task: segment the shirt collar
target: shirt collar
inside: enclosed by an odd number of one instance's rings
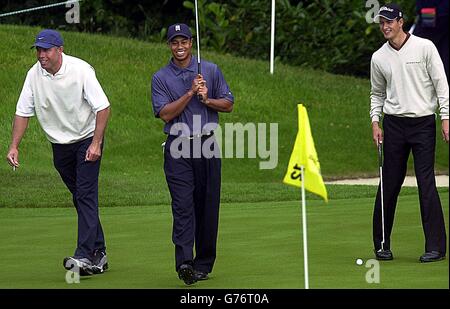
[[[65,73],[67,65],[65,59],[65,55],[66,54],[62,53],[62,64],[59,70],[54,75],[50,73],[41,67],[40,63],[38,61],[42,74],[45,76],[57,76],[62,75]]]
[[[389,46],[393,49],[398,52],[399,51],[403,48],[408,41],[411,35],[409,32],[407,34],[406,32],[406,37],[402,44],[398,49],[396,48],[388,41]]]
[[[182,72],[187,71],[196,72],[197,68],[196,67],[197,60],[196,62],[196,57],[192,55],[191,58],[191,60],[189,64],[186,68],[181,68],[174,63],[173,59],[172,57],[169,63],[169,67],[172,69],[173,73],[177,76],[180,75]]]

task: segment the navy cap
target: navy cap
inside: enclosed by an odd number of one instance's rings
[[[181,36],[185,37],[189,39],[192,38],[192,34],[190,28],[186,24],[178,23],[180,24],[175,24],[168,27],[167,34],[167,41],[169,41],[170,42],[173,38],[177,36]]]
[[[382,17],[388,20],[391,20],[403,18],[403,14],[402,10],[400,6],[394,3],[390,3],[381,7],[378,12],[374,19],[375,22],[379,22],[379,17]]]
[[[63,39],[59,32],[51,29],[45,29],[38,33],[36,37],[34,45],[31,47],[39,47],[47,49],[50,48],[63,46]]]

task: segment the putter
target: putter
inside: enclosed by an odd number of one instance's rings
[[[201,65],[200,46],[200,35],[199,28],[198,9],[198,2],[199,1],[195,0],[195,10],[196,28],[196,32],[197,48],[197,52],[198,70],[198,74],[201,74]],[[203,98],[199,93],[198,95],[198,100],[201,102],[203,102]]]
[[[383,165],[383,160],[382,155],[383,151],[382,144],[381,142],[378,142],[378,155],[379,167],[380,187],[381,208],[382,224],[382,237],[381,248],[384,252],[385,234],[384,211],[384,206],[383,185],[383,169],[382,171]]]

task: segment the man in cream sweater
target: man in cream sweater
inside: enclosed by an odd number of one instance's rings
[[[372,122],[373,140],[377,146],[382,143],[384,147],[383,184],[383,213],[381,209],[381,188],[379,187],[375,203],[373,218],[373,239],[376,258],[380,260],[392,260],[390,237],[392,229],[397,199],[406,174],[408,158],[411,150],[414,158],[414,165],[418,186],[423,229],[425,236],[425,252],[420,258],[420,262],[432,262],[444,259],[446,254],[446,235],[444,219],[441,204],[435,183],[434,164],[436,136],[436,112],[439,111],[439,116],[442,123],[442,137],[448,144],[449,138],[449,89],[442,61],[436,48],[431,41],[403,32],[404,19],[402,9],[397,4],[388,4],[380,8],[376,19],[380,25],[380,29],[387,41],[380,49],[373,54],[371,62],[371,100],[370,115]],[[383,114],[383,130],[379,127]]]

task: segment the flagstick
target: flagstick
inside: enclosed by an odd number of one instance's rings
[[[304,180],[304,167],[305,166],[301,165],[301,179],[302,185],[301,189],[302,195],[302,214],[303,236],[303,240],[304,262],[304,271],[305,285],[305,289],[309,289],[309,280],[308,267],[307,236],[307,230],[306,209],[305,191]]]
[[[197,0],[195,0],[195,11],[196,29],[197,48],[197,54],[198,70],[198,74],[201,74],[201,65],[200,46],[200,35],[199,26],[198,9],[198,5]]]
[[[270,74],[273,74],[274,70],[274,58],[275,30],[275,0],[272,0],[271,19],[271,39],[270,58]]]

